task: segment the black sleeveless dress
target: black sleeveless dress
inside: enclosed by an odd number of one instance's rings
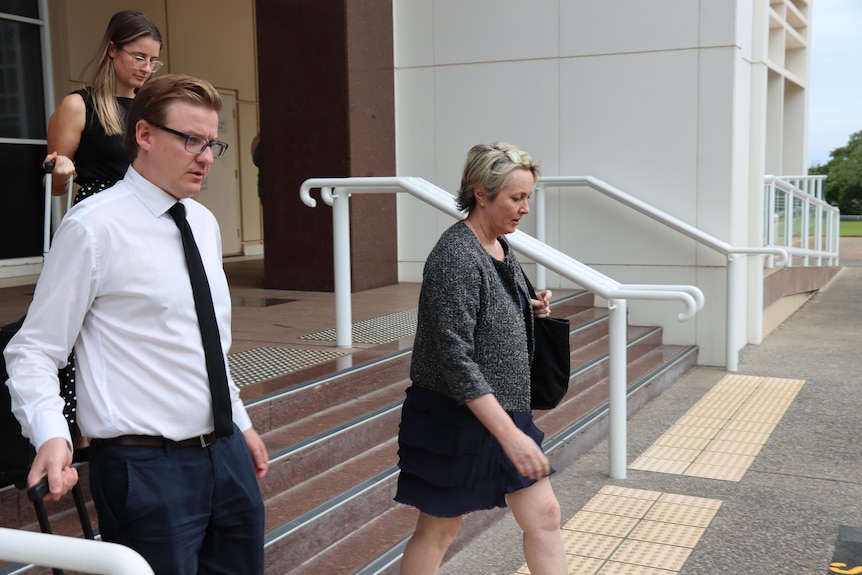
[[[108,136],[99,121],[89,88],[72,92],[82,97],[85,103],[86,115],[85,125],[74,159],[77,175],[75,181],[80,187],[74,201],[76,203],[111,186],[123,177],[130,163],[124,148],[122,135]],[[116,100],[121,112],[121,118],[124,120],[132,99],[117,96]]]

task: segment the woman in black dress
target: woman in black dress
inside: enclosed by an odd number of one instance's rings
[[[75,199],[75,203],[114,184],[123,177],[130,162],[123,148],[123,138],[125,114],[136,92],[163,64],[158,58],[162,42],[158,28],[142,12],[123,10],[111,18],[98,52],[90,66],[94,71],[91,85],[65,96],[49,121],[47,140],[48,154],[45,161],[55,161],[52,195],[63,195],[67,191],[70,177],[80,186]]]
[[[522,270],[504,236],[514,230],[527,213],[539,167],[525,151],[501,142],[474,146],[469,152],[458,196],[458,206],[469,214],[444,232],[425,263],[411,367],[411,384],[403,407],[399,441],[400,473],[396,500],[420,509],[416,529],[405,550],[401,566],[402,575],[436,574],[444,554],[459,531],[464,514],[477,510],[509,506],[524,534],[523,544],[526,561],[533,575],[562,575],[568,571],[560,524],[560,509],[548,477],[553,471],[541,447],[543,433],[534,425],[530,408],[530,364],[533,353],[533,317],[548,317],[551,292],[544,290],[531,301]]]
[[[125,115],[136,92],[163,64],[158,58],[162,41],[158,28],[142,12],[125,10],[115,14],[110,20],[99,49],[89,67],[94,69],[91,86],[65,96],[49,121],[47,137],[48,154],[44,161],[56,162],[52,174],[52,194],[58,197],[68,192],[71,178],[79,185],[74,204],[113,185],[124,176],[130,162],[123,145]],[[61,394],[66,401],[65,415],[75,433],[75,360],[73,351],[69,358],[69,363],[62,373]]]

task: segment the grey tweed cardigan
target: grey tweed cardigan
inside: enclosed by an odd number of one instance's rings
[[[523,311],[520,294],[528,293],[520,266],[504,237],[498,238],[506,253],[505,261],[501,262],[490,256],[464,222],[460,220],[443,233],[425,263],[418,309],[418,320],[410,374],[414,385],[436,391],[449,397],[461,404],[491,392],[506,411],[530,411],[530,366],[533,348],[532,336],[533,324],[532,312],[525,294],[529,314]]]

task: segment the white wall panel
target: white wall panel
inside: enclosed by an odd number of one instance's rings
[[[436,178],[436,151],[434,146],[436,127],[436,113],[434,75],[434,68],[396,69],[395,76],[396,103],[395,108],[396,142],[396,167],[397,175],[422,177],[431,181]]]
[[[473,62],[490,62],[554,57],[558,56],[558,0],[496,0],[492,1],[434,0],[434,41],[435,63],[439,65]],[[415,0],[402,0],[401,4],[406,2]]]
[[[621,0],[569,0],[560,3],[560,53],[561,57],[603,54],[613,54],[696,48],[698,44],[699,2],[694,0],[653,0],[643,1]]]
[[[734,161],[734,82],[730,81],[734,76],[736,49],[732,48],[703,50],[700,55],[699,84],[698,143],[697,218],[692,222],[704,231],[724,241],[731,241],[730,221],[733,217],[731,195],[733,183]],[[747,211],[741,206],[739,216],[745,217]]]
[[[410,0],[393,0],[394,52],[394,68],[429,66],[434,63],[433,12],[434,2]]]
[[[699,46],[704,47],[713,47],[742,45],[748,54],[750,53],[751,41],[751,34],[744,31],[751,31],[751,22],[752,12],[751,3],[747,1],[739,3],[743,6],[737,6],[735,2],[729,2],[725,0],[700,0],[699,35]]]
[[[697,76],[698,56],[696,50],[653,53],[566,59],[561,62],[561,100],[560,127],[561,173],[567,175],[593,175],[685,221],[694,223],[697,156]]]
[[[457,190],[467,152],[473,144],[498,140],[507,141],[520,147],[540,159],[555,156],[558,139],[558,111],[559,107],[557,73],[558,65],[556,60],[538,60],[534,61],[494,63],[440,67],[436,73],[436,135],[438,178],[437,185],[453,192]]]

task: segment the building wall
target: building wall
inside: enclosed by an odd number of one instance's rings
[[[763,231],[762,176],[804,174],[806,164],[809,0],[602,0],[540,0],[526,4],[512,0],[393,0],[396,174],[422,177],[450,191],[457,189],[466,150],[479,141],[506,140],[523,147],[543,162],[545,175],[593,175],[735,246],[761,246]],[[677,323],[678,303],[631,303],[630,320],[636,323],[664,325],[668,343],[698,343],[702,364],[723,364],[725,338],[727,282],[725,258],[583,189],[549,190],[548,243],[624,283],[696,284],[706,295],[707,306],[693,321]],[[261,247],[261,211],[256,195],[256,173],[248,149],[258,126],[255,0],[141,0],[136,6],[150,15],[165,35],[165,71],[197,74],[238,95],[243,244]],[[92,55],[110,15],[118,8],[111,0],[50,0],[56,100],[75,87],[72,83]],[[399,195],[397,202],[398,280],[419,282],[426,255],[452,219],[410,197]],[[732,290],[742,299],[740,344],[759,341],[763,334],[762,260],[748,257],[744,276]],[[548,287],[574,287],[550,273]],[[522,229],[533,234],[535,224],[527,217]]]
[[[718,1],[546,0],[525,5],[513,0],[435,0],[422,3],[394,0],[398,175],[420,176],[452,192],[456,191],[467,149],[475,143],[502,139],[517,144],[542,161],[544,175],[594,176],[734,246],[762,246],[762,178],[765,169],[781,174],[805,173],[804,143],[806,70],[799,66],[803,53],[784,59],[776,36],[806,46],[795,28],[807,31],[807,0]],[[623,283],[695,284],[704,292],[707,304],[693,321],[677,323],[678,303],[629,302],[631,322],[664,325],[668,342],[699,344],[701,364],[722,365],[725,357],[726,258],[582,188],[548,192],[548,243]],[[452,219],[403,194],[399,199],[399,280],[420,281],[424,258]],[[762,315],[762,276],[760,259],[756,258],[733,289],[742,294],[740,346],[761,336],[759,323],[746,325],[747,317]],[[574,287],[549,272],[548,287]],[[794,61],[796,75],[790,75],[777,61]],[[529,217],[521,224],[527,233],[535,232]]]

